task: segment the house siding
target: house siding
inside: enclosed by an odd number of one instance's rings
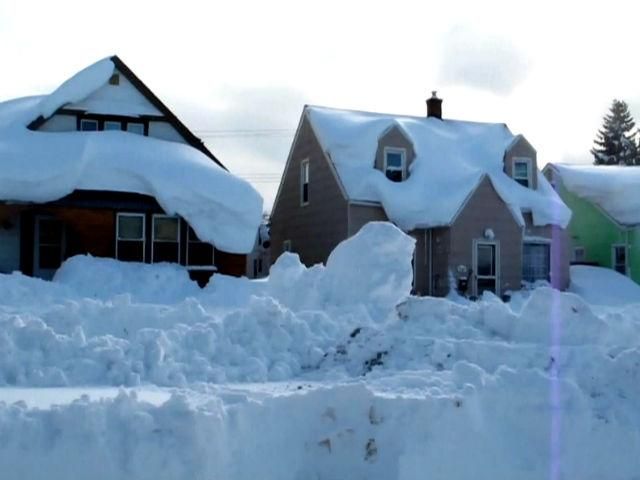
[[[19,207],[4,205],[0,205],[0,273],[10,273],[20,269],[20,222]]]
[[[504,171],[509,177],[513,177],[513,169],[514,159],[517,157],[525,157],[531,159],[531,179],[532,183],[531,188],[536,190],[538,186],[537,152],[525,138],[521,136],[510,148],[505,154],[504,165]]]
[[[387,216],[382,207],[378,205],[364,205],[351,203],[349,206],[349,222],[348,235],[351,236],[355,234],[367,223],[373,221],[389,221]]]
[[[286,239],[291,241],[293,251],[299,255],[302,262],[307,266],[325,262],[336,245],[348,236],[348,203],[312,129],[307,118],[303,116],[296,141],[292,148],[289,161],[284,171],[279,194],[274,207],[271,219],[271,261],[275,262],[283,251],[283,243]],[[309,203],[302,207],[300,200],[300,164],[305,159],[309,159]]]
[[[385,147],[403,148],[406,152],[406,164],[407,172],[409,172],[411,164],[412,164],[415,158],[415,151],[412,143],[407,138],[398,126],[394,126],[381,136],[378,143],[378,147],[375,158],[374,167],[384,173],[384,151]]]
[[[499,269],[500,277],[498,294],[500,295],[509,290],[517,290],[521,288],[522,268],[522,229],[515,220],[512,213],[496,192],[489,178],[485,176],[457,217],[450,229],[450,248],[448,261],[449,267],[453,272],[460,265],[465,265],[472,273],[471,286],[475,277],[473,269],[473,250],[474,240],[484,240],[485,229],[491,229],[494,234],[494,240],[499,242]],[[470,293],[474,293],[472,285]]]

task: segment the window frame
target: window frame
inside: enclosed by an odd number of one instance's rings
[[[188,270],[215,270],[215,247],[207,242],[204,242],[198,238],[195,232],[191,226],[187,226],[186,239],[185,265]],[[210,245],[212,248],[212,256],[210,265],[191,264],[189,258],[189,245],[192,243],[204,243]],[[191,232],[193,232],[193,236],[197,239],[193,240],[189,237]]]
[[[160,214],[154,213],[156,214],[152,214],[151,231],[151,254],[150,263],[163,263],[162,261],[158,262],[154,262],[154,251],[156,243],[177,243],[177,248],[178,254],[176,262],[167,262],[170,263],[175,263],[180,264],[181,260],[181,224],[180,217],[174,215]],[[177,234],[177,241],[161,240],[155,240],[155,226],[157,218],[163,218],[176,219],[178,227]]]
[[[396,154],[400,154],[401,158],[401,164],[400,168],[401,172],[401,178],[400,182],[405,181],[407,177],[407,159],[406,148],[389,146],[385,146],[383,150],[383,173],[386,178],[390,181],[394,181],[396,183],[400,183],[392,180],[387,176],[387,171],[389,170],[388,159],[388,154],[391,153]],[[392,167],[392,171],[397,171],[397,167]]]
[[[531,158],[527,157],[514,157],[512,161],[512,177],[514,181],[515,181],[523,187],[531,189],[533,185],[532,168],[533,163]],[[527,174],[526,178],[520,176],[516,176],[516,164],[525,164],[527,168]],[[523,185],[519,180],[526,181],[528,185]]]
[[[122,131],[122,123],[121,121],[109,120],[104,120],[102,128],[103,131]],[[117,129],[108,129],[106,128],[107,124],[111,124],[119,126],[118,127]]]
[[[533,240],[527,240],[525,239],[522,244],[522,281],[525,281],[531,283],[541,280],[551,282],[551,272],[552,274],[551,265],[551,241]],[[547,257],[548,261],[547,270],[548,274],[546,279],[534,279],[533,281],[525,279],[524,272],[525,267],[524,256],[524,250],[526,245],[541,245],[547,247]]]
[[[583,246],[575,246],[573,247],[572,256],[573,262],[585,262],[586,260],[586,248]],[[576,252],[578,251],[581,250],[582,252],[582,259],[578,259]]]
[[[292,241],[289,239],[287,239],[283,241],[283,252],[292,252]]]
[[[132,134],[145,136],[145,126],[144,122],[140,122],[126,121],[125,131]],[[142,130],[141,131],[140,133],[132,131],[128,128],[133,125],[140,126]]]
[[[142,259],[139,261],[144,264],[146,260],[146,216],[144,213],[134,212],[116,212],[116,230],[115,259],[121,261],[127,261],[125,260],[120,260],[118,254],[118,245],[119,241],[142,241]],[[142,237],[137,239],[127,238],[120,238],[120,228],[119,221],[120,217],[136,217],[142,219]]]
[[[624,275],[627,276],[629,275],[629,249],[627,245],[623,243],[615,243],[611,245],[611,268],[615,271]],[[625,262],[624,266],[625,272],[620,272],[616,267],[616,249],[620,248],[624,249],[625,255]]]
[[[307,158],[301,161],[300,166],[300,206],[305,206],[309,205],[309,194],[310,172],[310,166],[309,159]],[[306,200],[305,197],[305,192],[306,194]]]
[[[80,121],[79,128],[80,126],[79,131],[86,132],[100,131],[100,123],[98,119],[86,118],[81,118]],[[86,123],[92,123],[96,126],[95,130],[85,130],[82,126]]]

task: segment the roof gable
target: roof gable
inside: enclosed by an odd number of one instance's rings
[[[93,109],[103,110],[95,113],[105,113],[104,109],[114,108],[112,98],[105,94],[109,79],[115,71],[120,73],[127,83],[120,99],[135,103],[135,111],[146,109],[145,115],[158,115],[163,117],[173,126],[189,145],[198,150],[226,170],[225,166],[213,155],[199,138],[190,131],[186,126],[135,74],[118,56],[114,55],[97,62],[86,68],[67,80],[51,94],[44,97],[39,108],[40,116],[32,120],[28,127],[33,130],[37,129],[50,117],[62,108]]]

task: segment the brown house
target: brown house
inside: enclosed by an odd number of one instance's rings
[[[21,189],[19,181],[6,181],[0,173],[0,272],[18,271],[42,278],[51,278],[64,259],[77,254],[110,257],[125,261],[154,262],[172,262],[187,266],[192,277],[203,284],[215,272],[244,276],[246,265],[246,252],[251,250],[261,214],[259,195],[248,185],[237,184],[218,160],[203,144],[118,57],[114,56],[103,60],[80,72],[48,96],[12,100],[0,105],[0,125],[10,120],[16,123],[23,142],[41,144],[41,156],[29,145],[20,147],[32,157],[23,159],[12,150],[12,137],[3,139],[8,148],[0,150],[0,167],[20,165],[34,171],[29,174],[17,173],[27,179]],[[208,216],[217,218],[216,204],[208,205],[206,197],[201,196],[201,204],[187,204],[175,194],[180,189],[207,192],[204,178],[226,178],[247,195],[247,203],[257,203],[254,235],[244,242],[247,246],[230,250],[199,239],[193,221]],[[233,222],[233,215],[227,214],[224,221]]]
[[[466,295],[477,296],[487,289],[501,295],[521,288],[523,282],[548,281],[558,288],[565,289],[570,278],[565,228],[571,214],[538,170],[536,151],[522,135],[513,135],[504,124],[465,122],[442,119],[442,102],[435,94],[427,102],[427,117],[412,117],[306,106],[302,114],[274,204],[271,220],[272,260],[286,250],[295,251],[306,265],[325,262],[333,248],[342,240],[354,234],[368,221],[391,221],[417,239],[414,260],[414,291],[422,295],[445,296],[452,287]]]

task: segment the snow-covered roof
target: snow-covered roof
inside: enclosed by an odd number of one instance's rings
[[[517,139],[504,124],[481,123],[344,110],[309,105],[305,112],[324,151],[333,164],[350,200],[380,203],[390,219],[406,230],[416,228],[450,225],[465,201],[487,175],[497,192],[511,210],[519,223],[524,226],[523,211],[530,211],[535,225],[567,225],[572,214],[543,176],[538,172],[538,190],[522,187],[505,174],[503,161],[506,149]],[[382,172],[373,168],[380,137],[394,126],[398,127],[413,144],[415,155],[407,180],[397,183],[388,180]]]
[[[59,199],[78,189],[140,193],[153,196],[167,213],[180,215],[192,226],[200,238],[215,245],[219,249],[234,253],[246,253],[252,250],[262,213],[262,198],[249,183],[230,174],[199,150],[186,144],[146,137],[122,131],[78,132],[44,132],[31,130],[26,127],[39,117],[48,118],[59,108],[67,104],[79,102],[107,83],[114,70],[114,64],[110,58],[106,58],[77,73],[49,95],[11,100],[0,104],[0,199],[10,201],[45,202]]]
[[[593,203],[599,207],[617,223],[624,226],[631,226],[640,225],[640,167],[626,166],[615,166],[576,164],[554,164],[550,166],[559,174],[563,184],[569,191],[580,197]]]

